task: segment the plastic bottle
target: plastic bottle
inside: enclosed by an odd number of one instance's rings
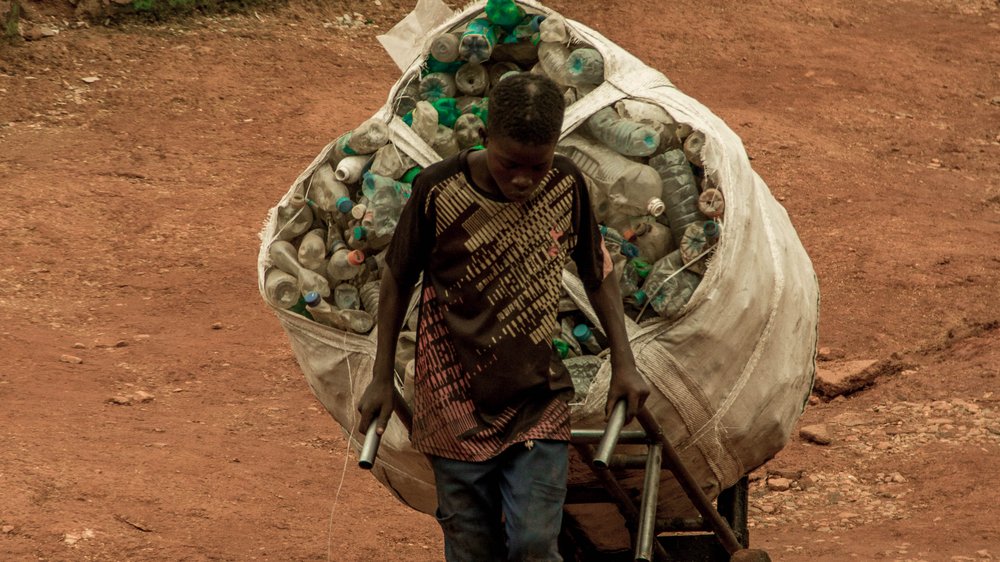
[[[459,58],[470,62],[483,63],[489,59],[496,44],[497,37],[496,32],[490,24],[489,20],[480,18],[472,21],[468,24],[462,36],[459,47]]]
[[[327,249],[325,241],[327,232],[323,229],[315,229],[306,233],[300,242],[297,252],[298,261],[303,267],[316,272],[320,272],[324,270],[326,264],[325,259]]]
[[[717,218],[723,216],[725,209],[725,200],[721,191],[714,188],[708,188],[701,193],[698,199],[698,208],[706,217],[713,218]]]
[[[659,145],[660,139],[659,133],[650,126],[621,118],[612,107],[605,107],[593,114],[587,121],[588,130],[600,141],[621,154],[628,156],[648,156],[654,153]]]
[[[484,10],[489,21],[506,29],[512,29],[525,17],[525,11],[512,0],[488,0]]]
[[[482,134],[485,130],[485,124],[475,114],[462,114],[455,123],[455,139],[460,149],[468,148],[482,143]]]
[[[367,230],[364,226],[358,225],[353,227],[344,233],[345,242],[349,248],[363,251],[368,249]]]
[[[622,272],[620,286],[622,294],[627,296],[633,294],[641,288],[652,267],[649,262],[638,258],[630,259],[625,265]]]
[[[371,314],[360,310],[343,310],[337,309],[321,298],[318,293],[310,292],[305,295],[307,308],[317,322],[339,329],[359,333],[368,333],[374,325],[374,319]]]
[[[640,256],[645,260],[653,264],[672,250],[673,250],[674,242],[670,229],[667,226],[655,221],[643,221],[634,228],[637,236],[633,243],[637,246]]]
[[[557,147],[557,151],[569,157],[589,179],[591,197],[597,219],[603,222],[612,211],[611,207],[612,195],[617,208],[644,208],[648,206],[651,199],[660,197],[662,190],[661,179],[656,170],[646,165],[631,160],[601,144],[593,142],[577,134],[566,137]]]
[[[320,209],[329,212],[349,213],[353,206],[347,186],[336,179],[334,168],[326,161],[314,171],[309,181],[308,196]]]
[[[452,97],[443,97],[431,102],[438,114],[438,123],[450,128],[453,127],[455,122],[461,113],[458,108],[456,99]]]
[[[364,252],[357,250],[350,250],[345,246],[334,250],[327,265],[326,273],[328,278],[332,280],[339,281],[347,280],[353,278],[361,272],[365,257]],[[327,288],[327,295],[324,296],[329,296],[329,288]]]
[[[278,268],[269,268],[265,273],[265,277],[264,286],[266,298],[269,303],[277,308],[288,309],[295,305],[301,296],[298,286],[298,280],[292,275]]]
[[[692,272],[703,275],[707,269],[707,265],[704,254],[714,246],[718,239],[719,233],[718,225],[715,221],[709,220],[688,225],[684,235],[679,244],[679,250],[683,261]]]
[[[348,283],[342,283],[334,287],[333,296],[335,305],[340,309],[345,310],[359,310],[361,305],[358,288]]]
[[[365,174],[362,185],[362,189],[370,201],[369,209],[372,213],[372,230],[375,237],[391,236],[398,222],[404,202],[400,192],[400,184],[392,179],[369,173]]]
[[[603,350],[590,328],[585,324],[580,323],[573,328],[573,335],[577,341],[591,353],[595,355],[599,354]]]
[[[571,83],[567,68],[567,63],[570,53],[569,49],[563,43],[549,42],[541,42],[538,47],[538,55],[539,61],[546,76],[550,78],[558,84],[562,86],[569,86]]]
[[[311,208],[306,203],[305,197],[297,191],[286,203],[277,208],[277,220],[278,228],[276,232],[276,239],[286,241],[297,237],[306,232],[312,225],[314,218]]]
[[[330,296],[330,286],[326,279],[320,274],[304,267],[298,262],[296,248],[289,242],[280,240],[271,243],[268,249],[269,256],[274,266],[297,278],[299,291],[303,294],[312,290],[324,296]]]
[[[402,117],[414,109],[417,103],[420,99],[419,81],[415,78],[413,78],[397,91],[393,106],[395,115]]]
[[[572,403],[581,403],[585,401],[593,381],[596,377],[604,361],[603,358],[592,355],[582,355],[584,356],[571,357],[564,360],[563,363],[569,372],[575,390],[575,394]]]
[[[540,38],[542,42],[566,43],[569,38],[569,31],[563,17],[553,13],[540,22],[539,27]]]
[[[463,94],[473,96],[481,96],[485,90],[489,83],[489,75],[486,69],[482,64],[469,62],[460,67],[455,75],[455,79],[457,90]]]
[[[704,164],[702,156],[705,144],[705,135],[700,131],[692,131],[683,142],[683,151],[686,157],[691,163],[700,168],[704,168]]]
[[[370,313],[373,317],[377,318],[380,289],[380,285],[378,281],[370,281],[365,283],[358,289],[360,301],[364,310]]]
[[[661,179],[662,191],[661,197],[666,205],[665,217],[674,239],[680,243],[689,224],[705,221],[706,217],[698,209],[698,190],[692,170],[682,150],[674,149],[652,157],[649,161],[650,166],[657,172]]]
[[[461,33],[447,32],[437,35],[432,39],[429,51],[431,56],[439,61],[447,63],[455,61],[459,59],[459,47],[461,40]]]
[[[567,61],[567,72],[571,82],[576,85],[587,84],[598,85],[604,81],[604,61],[603,57],[597,50],[590,48],[578,48],[571,52]]]
[[[649,300],[649,306],[662,317],[669,320],[677,318],[683,308],[690,299],[701,280],[700,276],[687,270],[679,271],[683,265],[683,260],[680,255],[680,251],[676,250],[663,258],[654,265],[643,286],[643,291]]]
[[[651,103],[630,99],[624,99],[615,103],[614,107],[618,114],[623,118],[650,126],[657,132],[660,140],[657,152],[680,147],[680,142],[675,138],[676,121],[661,107]]]
[[[420,85],[420,93],[421,99],[431,102],[443,97],[454,97],[456,93],[457,89],[454,76],[443,72],[436,72],[425,75],[421,80]]]
[[[430,145],[443,158],[447,158],[459,152],[460,148],[454,134],[454,130],[444,125],[439,125],[434,138]]]
[[[389,130],[386,124],[376,119],[369,119],[353,130],[336,139],[334,148],[330,154],[330,162],[335,165],[342,159],[347,156],[373,153],[389,141]]]
[[[415,164],[415,161],[400,150],[393,143],[389,143],[381,148],[376,152],[370,168],[373,173],[394,179],[398,179],[400,177]]]
[[[560,320],[560,329],[561,339],[567,343],[570,347],[571,355],[582,355],[583,351],[580,344],[574,336],[573,332],[575,325],[573,321],[568,317],[565,317]]]
[[[560,338],[553,338],[552,342],[554,350],[555,350],[561,359],[566,359],[572,357],[577,357],[578,355],[566,341]]]
[[[371,161],[373,157],[367,155],[360,155],[348,156],[342,159],[338,163],[334,173],[336,180],[348,184],[355,183],[359,181],[363,172]]]
[[[438,124],[438,112],[430,102],[425,101],[421,101],[417,103],[412,115],[413,117],[411,127],[425,142],[430,143],[432,142],[436,133]]]

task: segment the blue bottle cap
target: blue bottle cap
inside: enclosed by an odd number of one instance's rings
[[[585,324],[577,324],[573,329],[573,336],[579,340],[585,340],[590,338],[592,334],[590,328]]]
[[[719,234],[719,229],[718,224],[713,220],[709,220],[704,223],[703,228],[704,233],[708,239],[712,239],[717,238]]]
[[[304,298],[307,305],[311,306],[317,304],[321,299],[320,294],[315,291],[310,291],[305,294]]]
[[[623,241],[620,246],[620,252],[624,255],[629,258],[635,258],[639,256],[639,251],[638,247],[631,243],[626,241]]]
[[[339,212],[346,214],[350,212],[353,208],[354,204],[349,197],[344,196],[339,198],[336,202],[336,206]]]

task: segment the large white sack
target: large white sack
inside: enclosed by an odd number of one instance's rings
[[[627,320],[629,337],[640,369],[654,389],[647,403],[698,482],[711,499],[783,448],[807,399],[814,379],[818,316],[818,286],[812,265],[785,212],[750,165],[741,141],[731,129],[703,105],[675,88],[666,78],[587,26],[566,20],[575,37],[597,49],[604,56],[606,82],[567,109],[563,137],[596,111],[626,97],[658,104],[677,121],[705,134],[704,171],[726,195],[724,230],[704,278],[677,320],[637,324]],[[357,432],[356,403],[371,377],[376,335],[358,336],[317,324],[289,311],[275,309],[312,391],[340,424],[357,450],[364,436]],[[410,447],[405,429],[394,416],[382,441],[374,475],[406,505],[430,515],[436,507],[432,472],[426,459]],[[427,52],[427,44],[413,39],[422,50],[408,57],[395,54],[395,60],[408,59],[409,65],[390,93],[388,103],[374,116],[389,123],[393,142],[423,167],[439,159],[435,152],[394,115],[390,104],[399,88],[417,75]],[[611,366],[606,358],[583,404],[573,407],[573,428],[601,428]],[[482,15],[485,2],[479,2],[428,29],[430,15],[409,21],[426,39]],[[690,512],[690,505],[669,472],[664,471],[661,484],[660,515]],[[273,208],[263,232],[257,274],[262,294],[268,247],[277,227]],[[592,320],[596,321],[577,278],[565,272],[566,289]],[[332,141],[298,178],[281,203],[326,159],[333,147]],[[577,460],[572,467],[570,487],[591,483],[590,472]],[[591,510],[575,513],[585,528],[594,528],[608,515]],[[634,470],[622,481],[629,490],[641,489],[642,473]],[[555,13],[534,1],[518,2],[530,12]],[[441,7],[436,1],[421,0],[421,7]]]

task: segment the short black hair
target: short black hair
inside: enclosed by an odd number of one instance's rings
[[[540,75],[523,72],[502,79],[493,88],[489,96],[489,110],[487,118],[487,134],[496,137],[505,137],[525,144],[542,145],[557,141],[561,132],[565,107],[565,101],[559,86],[549,78]]]

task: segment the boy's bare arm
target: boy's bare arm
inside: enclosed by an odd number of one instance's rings
[[[616,276],[612,274],[605,277],[598,290],[588,294],[588,298],[596,312],[604,331],[608,338],[611,355],[612,375],[606,407],[606,417],[610,416],[613,406],[621,399],[627,400],[627,420],[630,421],[637,413],[650,393],[650,389],[637,370],[634,357],[625,331],[623,306]]]
[[[413,286],[401,286],[391,271],[387,269],[381,277],[381,282],[378,311],[378,329],[372,381],[364,392],[358,404],[360,416],[358,431],[364,434],[373,420],[378,420],[377,434],[382,435],[393,410],[394,398],[394,385],[393,376],[397,342]]]

